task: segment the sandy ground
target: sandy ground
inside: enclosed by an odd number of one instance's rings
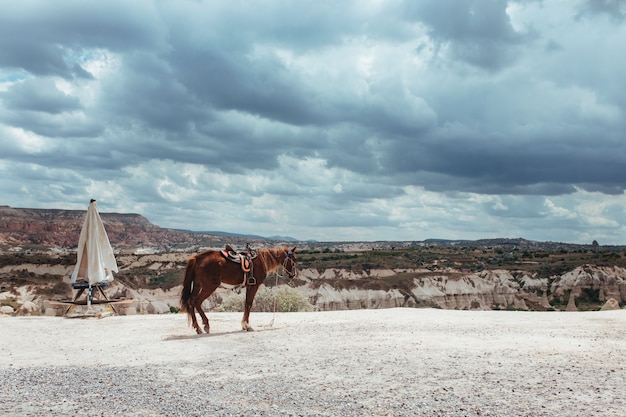
[[[332,416],[372,415],[461,416],[626,416],[626,310],[582,313],[548,312],[462,311],[429,309],[389,309],[306,313],[252,313],[251,322],[256,332],[240,331],[241,313],[209,313],[213,333],[196,336],[183,314],[149,315],[80,319],[52,317],[0,317],[0,415],[133,415],[137,416],[196,415],[309,415]]]

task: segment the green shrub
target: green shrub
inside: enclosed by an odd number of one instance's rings
[[[296,290],[292,288],[287,288],[273,289],[263,288],[257,292],[253,306],[253,310],[259,312],[293,312],[312,311],[313,307],[310,303],[309,300]],[[245,290],[238,294],[234,294],[225,299],[220,306],[219,310],[235,312],[234,311],[240,312],[244,310],[245,298]]]

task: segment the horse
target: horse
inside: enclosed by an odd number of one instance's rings
[[[252,260],[252,271],[254,279],[246,281],[242,269],[242,265],[234,262],[226,258],[221,251],[208,250],[191,257],[187,261],[180,301],[181,311],[187,313],[192,326],[199,335],[203,332],[198,323],[195,314],[196,310],[201,316],[205,332],[209,334],[210,328],[209,321],[202,308],[202,303],[222,284],[227,284],[235,286],[246,285],[246,296],[244,314],[241,324],[244,331],[254,331],[248,322],[255,295],[268,274],[277,270],[282,267],[289,277],[293,278],[297,275],[296,248],[281,247],[260,249],[256,251],[256,256]]]

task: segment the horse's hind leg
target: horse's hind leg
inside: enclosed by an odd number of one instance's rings
[[[202,306],[202,304],[204,300],[200,301],[196,304],[196,309],[200,315],[204,326],[204,330],[206,333],[210,333],[210,327],[208,318],[204,312]],[[198,325],[197,331],[198,333],[202,333],[202,331]]]
[[[217,289],[217,286],[211,285],[208,287],[202,289],[199,295],[196,299],[197,300],[194,306],[200,315],[204,326],[204,331],[209,334],[210,330],[210,326],[208,318],[205,313],[202,307],[203,302]],[[200,334],[199,326],[198,326],[196,329]]]
[[[192,304],[191,309],[188,313],[191,318],[192,322],[192,327],[195,329],[197,334],[201,334],[203,332],[202,331],[199,326],[196,317],[195,310],[195,304]]]

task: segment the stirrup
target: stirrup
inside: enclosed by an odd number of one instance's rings
[[[247,286],[256,285],[256,278],[253,276],[251,276],[247,278]]]

